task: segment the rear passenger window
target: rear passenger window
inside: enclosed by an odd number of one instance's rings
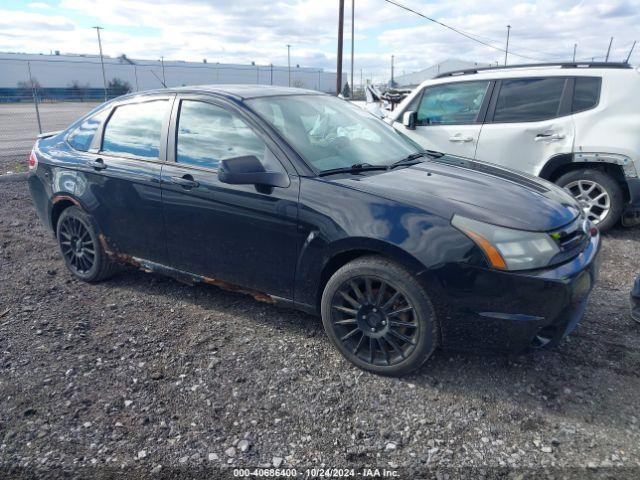
[[[67,139],[68,142],[74,149],[87,152],[90,148],[96,131],[109,113],[109,109],[106,109],[87,119],[79,126],[71,132]]]
[[[142,103],[123,105],[116,108],[106,125],[103,138],[102,150],[106,153],[130,155],[147,158],[158,158],[162,126],[167,110],[168,101],[164,100],[159,100]]]
[[[528,122],[549,119],[557,116],[566,79],[558,77],[550,78],[534,78],[503,80],[498,97],[493,122]]]
[[[275,171],[284,171],[282,166],[259,137],[242,119],[221,107],[200,101],[190,100],[183,100],[181,104],[177,132],[176,161],[179,163],[208,168],[217,168],[221,160],[238,157],[252,155],[258,158],[262,163],[266,170]]]
[[[600,93],[601,79],[597,77],[576,77],[572,104],[572,111],[575,112],[586,110],[594,107],[598,102]]]
[[[427,87],[424,92],[417,113],[417,120],[419,125],[429,125],[434,124],[438,125],[451,124],[470,124],[475,123],[490,81],[472,81]]]

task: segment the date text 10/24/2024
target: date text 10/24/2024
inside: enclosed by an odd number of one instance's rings
[[[360,469],[346,468],[307,468],[303,470],[299,470],[294,468],[261,468],[233,469],[233,477],[257,477],[320,478],[398,478],[400,473],[396,470],[381,468],[365,468]]]

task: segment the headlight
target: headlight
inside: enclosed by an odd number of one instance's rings
[[[452,218],[452,225],[460,230],[473,240],[484,253],[489,263],[492,267],[504,270],[523,270],[540,268],[548,266],[552,258],[560,252],[559,247],[547,233],[523,231],[492,225],[456,215]]]

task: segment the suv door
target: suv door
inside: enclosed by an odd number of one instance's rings
[[[402,123],[401,116],[393,126],[425,148],[428,149],[469,158],[474,158],[477,143],[492,84],[489,80],[476,80],[427,86],[415,104],[409,106],[405,111],[417,111],[417,121],[415,129],[406,128]]]
[[[565,77],[542,77],[540,78],[525,78],[505,79],[497,82],[487,115],[487,119],[481,130],[476,153],[476,159],[497,164],[526,172],[534,175],[538,175],[548,159],[558,154],[572,154],[575,132],[571,110],[570,79]]]
[[[172,114],[171,131],[168,146],[168,163],[162,168],[162,185],[163,207],[170,264],[173,268],[229,282],[285,298],[291,298],[297,254],[296,240],[299,182],[297,176],[283,166],[281,160],[288,162],[280,150],[253,119],[237,108],[211,97],[185,96],[178,97]],[[285,188],[224,184],[218,179],[217,170],[220,160],[252,154],[263,162],[266,170],[289,172],[291,184]]]
[[[161,163],[165,157],[166,134],[169,120],[171,95],[140,98],[115,106],[95,136],[89,159],[82,168],[85,179],[76,186],[76,195],[82,199],[90,214],[94,216],[110,248],[116,252],[161,263],[166,261],[166,255],[160,186]]]

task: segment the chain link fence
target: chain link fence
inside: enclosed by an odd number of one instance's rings
[[[318,69],[267,65],[234,65],[230,64],[151,61],[133,61],[123,56],[119,58],[105,58],[103,67],[99,57],[22,55],[0,55],[0,174],[25,171],[29,153],[38,134],[63,129],[102,102],[126,93],[168,87],[209,84],[258,84],[288,86],[333,92],[336,84],[336,74]]]

